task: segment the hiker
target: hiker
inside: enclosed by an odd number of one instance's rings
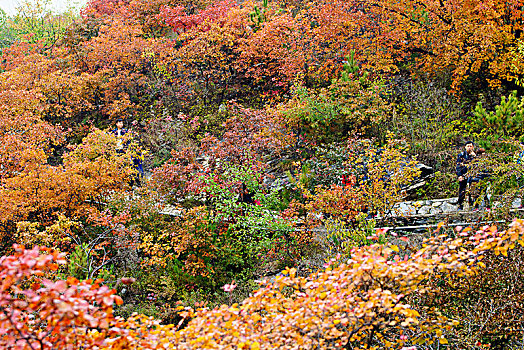
[[[111,132],[117,137],[117,141],[116,148],[117,153],[124,153],[125,146],[128,144],[124,145],[124,141],[124,139],[123,141],[124,136],[127,132],[127,129],[123,129],[124,123],[122,119],[118,119],[116,122],[116,129],[115,129]]]
[[[131,143],[131,138],[125,136],[128,132],[128,130],[123,128],[124,124],[123,119],[118,119],[116,122],[116,128],[111,132],[117,137],[116,152],[120,154],[124,153],[127,150]],[[136,173],[132,180],[131,179],[130,185],[136,184],[137,186],[141,186],[141,180],[144,176],[144,172],[142,162],[142,156],[139,150],[130,156]]]
[[[467,188],[470,183],[472,178],[467,176],[467,173],[469,169],[468,164],[476,157],[476,153],[474,151],[474,143],[471,141],[466,141],[464,147],[465,149],[458,155],[456,163],[456,173],[458,177],[459,186],[458,201],[458,209],[463,211],[463,201],[464,203]],[[473,205],[471,195],[469,195],[468,198],[470,206]]]
[[[457,173],[459,184],[458,207],[459,210],[463,210],[463,205],[468,187],[471,187],[474,183],[478,183],[482,180],[490,177],[490,173],[485,170],[474,176],[468,176],[469,166],[470,162],[485,152],[484,148],[479,148],[476,154],[474,143],[468,140],[465,144],[465,150],[460,153],[457,158],[456,175]],[[475,209],[479,209],[479,204],[477,198],[474,201],[470,191],[468,194],[468,202],[471,207],[475,201]],[[484,192],[484,201],[488,207],[489,205],[489,196]],[[476,195],[475,198],[480,196]]]

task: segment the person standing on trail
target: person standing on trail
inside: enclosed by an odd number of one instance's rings
[[[118,119],[116,123],[116,128],[111,132],[117,137],[116,152],[121,154],[125,152],[131,144],[131,138],[125,136],[128,132],[128,130],[123,128],[124,124],[123,119]],[[137,186],[141,186],[141,181],[144,176],[144,172],[142,162],[142,157],[141,153],[137,147],[134,153],[131,157],[136,174],[131,181],[131,185],[136,184]]]
[[[115,129],[111,132],[117,137],[117,141],[116,148],[117,153],[124,153],[125,144],[123,139],[125,134],[127,133],[127,129],[123,129],[124,123],[122,119],[118,119],[116,122],[116,129]]]
[[[458,201],[458,209],[461,210],[463,209],[463,201],[464,203],[467,188],[471,181],[471,177],[466,176],[469,169],[468,164],[476,157],[476,153],[474,151],[474,145],[472,141],[466,141],[463,151],[458,155],[456,165],[456,173],[458,177],[459,186]],[[472,204],[472,199],[470,194],[468,197],[470,206]]]

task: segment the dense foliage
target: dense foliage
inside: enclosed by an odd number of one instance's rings
[[[524,347],[522,310],[524,225],[511,210],[513,201],[522,197],[523,141],[523,2],[519,0],[468,1],[246,0],[91,0],[79,11],[53,12],[48,0],[25,0],[12,16],[0,11],[0,345],[16,349],[294,348],[299,349],[505,349]],[[470,175],[482,178],[470,188],[491,194],[490,209],[477,214],[484,222],[498,220],[499,227],[476,224],[455,230],[442,223],[437,230],[409,238],[381,229],[401,200],[455,197],[458,185],[455,158],[469,138],[485,151],[469,164]],[[435,172],[423,186],[412,186],[421,176],[419,161],[431,166]]]

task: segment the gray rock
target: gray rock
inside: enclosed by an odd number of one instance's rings
[[[173,216],[182,216],[182,211],[179,209],[175,207],[170,205],[166,205],[163,209],[163,210],[159,212],[159,214]]]
[[[411,206],[408,205],[407,202],[402,202],[395,206],[393,210],[398,214],[396,215],[408,215],[410,214],[410,210],[413,211]]]
[[[442,212],[444,213],[448,213],[452,212],[457,211],[457,206],[455,205],[453,205],[448,202],[444,202],[441,207]]]
[[[435,201],[432,203],[432,207],[436,208],[441,206],[442,202],[440,201]]]
[[[418,214],[421,215],[425,215],[429,213],[431,208],[430,206],[426,205],[424,206],[418,210]]]

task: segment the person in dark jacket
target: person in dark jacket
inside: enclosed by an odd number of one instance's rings
[[[467,141],[465,144],[465,150],[458,154],[456,165],[456,173],[458,177],[459,184],[458,203],[458,209],[461,210],[463,209],[463,203],[465,199],[466,191],[468,186],[471,182],[472,178],[467,176],[467,173],[469,169],[468,164],[476,157],[476,153],[474,151],[474,145],[472,141]],[[468,196],[469,204],[472,205],[472,200],[471,196]]]

